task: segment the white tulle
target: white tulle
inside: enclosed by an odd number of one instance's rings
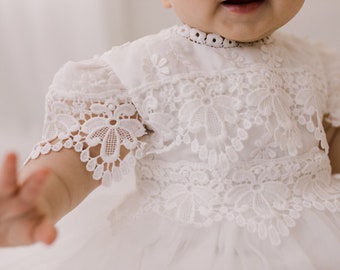
[[[52,248],[48,248],[41,246],[19,250],[0,251],[2,256],[1,269],[10,269],[21,270],[32,269],[39,270],[80,269],[84,270],[133,269],[147,270],[152,269],[177,270],[184,270],[194,268],[200,270],[210,269],[215,270],[233,269],[244,270],[254,269],[269,270],[303,269],[308,270],[337,270],[340,262],[337,248],[340,240],[339,219],[328,213],[311,210],[305,210],[297,226],[292,230],[289,238],[284,238],[279,247],[274,246],[267,241],[259,241],[257,236],[248,232],[234,223],[228,221],[217,223],[209,227],[201,228],[180,225],[175,222],[150,213],[139,218],[132,224],[117,228],[113,231],[110,223],[101,221],[94,224],[89,224],[87,228],[81,228],[76,222],[76,216],[63,224],[66,235]],[[86,212],[98,218],[103,218],[104,210],[101,214],[95,213],[105,200],[96,198],[87,206]],[[79,219],[88,222],[91,217]],[[71,229],[73,233],[66,232]]]

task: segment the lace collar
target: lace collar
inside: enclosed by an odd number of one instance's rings
[[[227,39],[217,34],[210,33],[206,33],[197,29],[191,27],[187,25],[182,25],[177,27],[177,33],[182,36],[191,41],[196,43],[216,48],[230,48],[250,46],[261,45],[271,43],[274,39],[270,36],[269,36],[259,40],[251,42],[240,42]]]

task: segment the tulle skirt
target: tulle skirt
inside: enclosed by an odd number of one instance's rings
[[[151,212],[143,214],[131,224],[117,224],[112,226],[107,217],[113,206],[111,194],[98,194],[89,199],[78,209],[62,220],[58,225],[60,232],[60,236],[57,242],[51,247],[39,245],[29,247],[0,250],[0,270],[7,270],[180,270],[296,270],[340,270],[340,213],[333,213],[311,209],[304,210],[295,227],[291,229],[289,236],[283,237],[281,245],[273,246],[269,241],[260,239],[256,234],[252,233],[230,221],[223,221],[215,223],[208,227],[199,228],[191,226],[185,226]]]

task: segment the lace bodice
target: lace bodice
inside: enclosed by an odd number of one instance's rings
[[[279,244],[281,237],[289,234],[289,228],[295,226],[295,221],[303,209],[313,207],[320,210],[340,211],[340,184],[331,180],[327,141],[322,125],[323,118],[336,126],[340,126],[340,62],[317,46],[287,35],[279,34],[260,42],[232,46],[216,37],[193,40],[186,34],[197,30],[176,26],[149,37],[114,48],[103,55],[81,63],[68,63],[57,74],[47,97],[47,110],[43,140],[35,147],[30,158],[65,148],[72,148],[81,153],[81,160],[93,174],[94,179],[102,179],[104,184],[121,179],[132,168],[136,169],[137,183],[140,200],[137,213],[133,218],[147,211],[152,211],[183,223],[204,226],[226,219],[231,220],[275,244]],[[124,147],[131,152],[127,157],[121,158],[120,147]],[[100,153],[90,151],[93,147],[100,147]],[[211,46],[211,42],[218,42],[219,46]]]

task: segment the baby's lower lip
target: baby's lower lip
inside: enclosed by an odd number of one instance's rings
[[[235,13],[244,14],[250,13],[255,10],[262,5],[265,0],[248,0],[250,1],[244,0],[229,0],[231,1],[226,1],[222,2],[222,5],[228,9],[230,11]]]

